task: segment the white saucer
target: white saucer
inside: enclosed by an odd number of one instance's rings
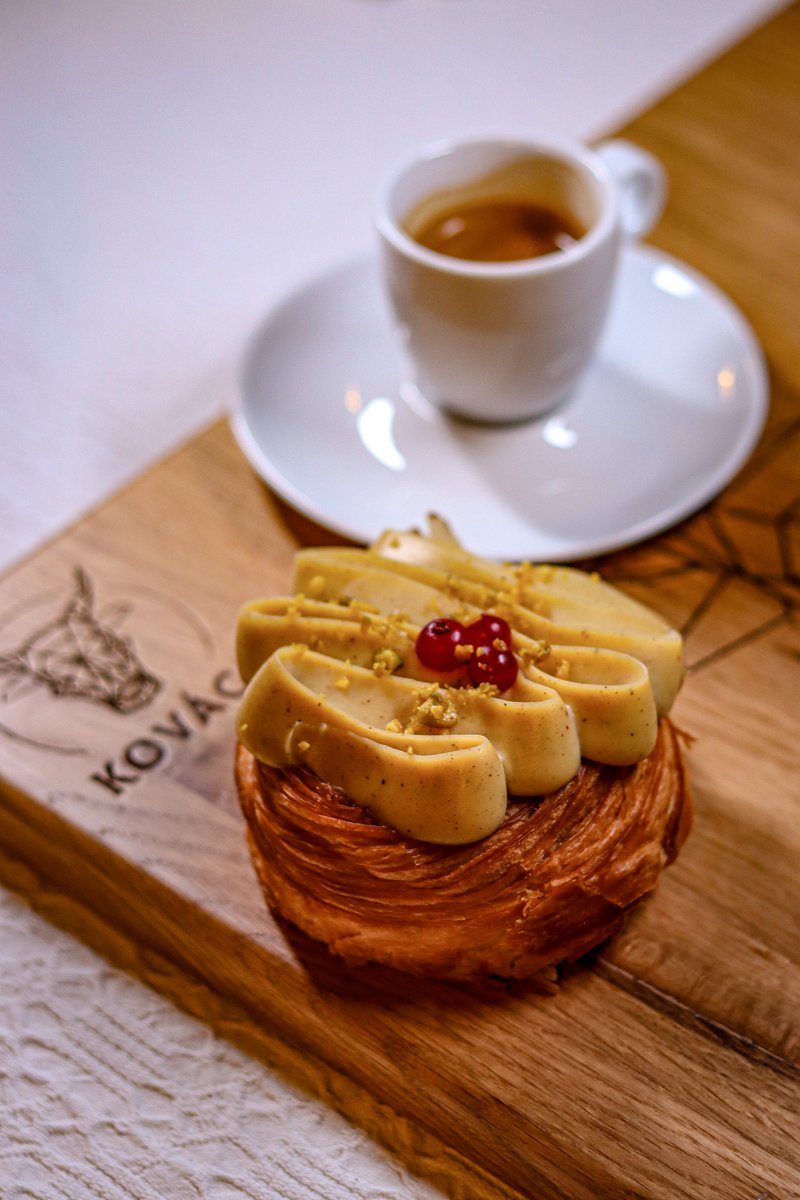
[[[566,561],[610,551],[656,533],[705,504],[737,471],[754,447],[767,412],[767,381],[761,351],[748,325],[733,304],[703,277],[648,247],[636,245],[624,253],[612,310],[597,359],[574,395],[555,414],[525,425],[486,428],[450,418],[434,409],[416,390],[390,320],[374,261],[357,259],[299,289],[278,306],[256,335],[245,358],[240,399],[231,423],[241,448],[259,475],[297,509],[331,530],[368,543],[385,528],[420,526],[430,510],[442,514],[468,549],[493,558]]]

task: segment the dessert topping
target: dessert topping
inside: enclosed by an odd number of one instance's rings
[[[596,578],[567,567],[503,566],[470,555],[437,528],[431,537],[391,531],[366,550],[334,548],[303,550],[297,556],[294,597],[252,601],[240,613],[236,645],[240,671],[247,686],[237,720],[238,735],[255,757],[274,767],[306,766],[404,834],[432,842],[463,843],[489,834],[503,819],[507,794],[538,796],[568,783],[583,758],[615,765],[630,765],[649,755],[655,743],[658,717],[668,712],[683,677],[682,639],[660,616]]]
[[[491,684],[501,693],[512,687],[518,675],[518,663],[512,648],[512,633],[508,622],[495,614],[483,613],[478,619],[465,626],[455,618],[441,617],[428,622],[418,634],[415,647],[418,658],[425,667],[447,673],[462,672],[453,682],[472,685]]]
[[[494,685],[500,693],[508,691],[517,679],[518,665],[516,657],[503,640],[498,638],[492,645],[478,645],[467,664],[467,673],[472,686],[479,686],[482,682]]]
[[[464,629],[461,623],[451,618],[440,617],[428,622],[422,629],[416,639],[416,652],[422,664],[434,670],[449,672],[458,669],[460,664],[457,656],[457,648],[462,640]]]

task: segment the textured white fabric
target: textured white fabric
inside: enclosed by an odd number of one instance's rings
[[[110,965],[85,945],[42,918],[14,892],[0,891],[0,1193],[4,1200],[202,1200],[431,1200],[441,1192],[401,1167],[391,1155],[329,1106],[213,1031],[213,1001],[199,984],[193,998],[208,1020],[192,1017],[128,972]],[[245,1017],[236,1015],[234,1037],[259,1039]],[[45,902],[58,914],[59,894],[48,890]],[[155,970],[144,954],[136,966],[145,976]]]

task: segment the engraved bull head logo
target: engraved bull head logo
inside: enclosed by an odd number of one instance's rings
[[[141,662],[130,639],[117,633],[108,619],[102,621],[95,612],[92,584],[86,572],[79,567],[75,572],[75,588],[64,608],[56,617],[27,636],[15,649],[0,654],[0,697],[8,701],[33,688],[46,688],[53,696],[80,698],[127,714],[145,707],[161,689],[161,683]]]

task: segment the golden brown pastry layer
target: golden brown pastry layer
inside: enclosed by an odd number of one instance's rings
[[[254,862],[269,905],[352,966],[374,963],[435,978],[462,979],[490,976],[524,979],[549,964],[577,958],[617,931],[629,907],[654,889],[662,868],[673,860],[690,829],[692,809],[679,735],[668,719],[662,719],[654,752],[634,766],[616,767],[584,762],[573,781],[541,799],[510,798],[506,817],[495,833],[471,845],[452,847],[411,840],[382,824],[338,789],[303,769],[277,770],[261,764],[240,744],[237,751],[236,777]]]

